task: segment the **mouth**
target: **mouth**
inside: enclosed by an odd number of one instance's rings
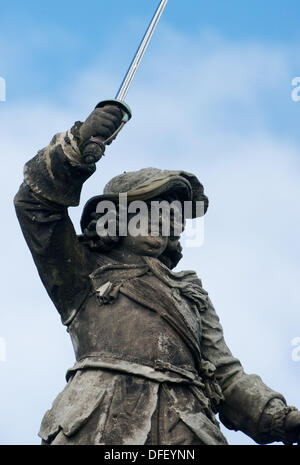
[[[152,244],[152,248],[156,249],[160,249],[162,248],[162,244],[161,241],[156,240],[156,242],[155,240]]]

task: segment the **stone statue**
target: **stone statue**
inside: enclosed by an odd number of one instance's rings
[[[120,110],[112,104],[96,109],[84,123],[76,122],[70,130],[55,136],[50,144],[25,165],[24,182],[15,198],[17,215],[42,281],[71,337],[77,361],[67,373],[67,384],[43,418],[39,434],[43,444],[64,445],[90,444],[109,445],[222,445],[228,444],[220,429],[215,413],[227,428],[242,431],[258,443],[264,444],[276,441],[291,445],[300,439],[300,413],[296,408],[288,406],[283,396],[266,386],[259,376],[245,373],[239,360],[233,357],[224,340],[222,328],[213,306],[197,275],[192,271],[172,272],[182,256],[179,235],[152,234],[128,235],[98,235],[97,223],[102,214],[96,208],[101,200],[110,200],[118,207],[120,193],[127,193],[128,204],[139,199],[148,203],[155,200],[202,202],[204,215],[208,206],[208,200],[197,177],[190,173],[149,168],[136,172],[124,173],[109,182],[103,194],[92,198],[84,208],[81,223],[83,235],[77,236],[68,214],[68,206],[78,206],[83,183],[97,170],[95,163],[86,164],[82,156],[82,147],[93,136],[105,139],[114,133],[122,118]],[[102,157],[99,151],[96,161]]]

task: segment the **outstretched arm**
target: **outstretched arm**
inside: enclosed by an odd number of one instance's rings
[[[75,206],[79,204],[82,185],[96,170],[95,164],[86,164],[82,157],[81,149],[85,142],[92,136],[107,138],[113,133],[120,123],[122,116],[121,112],[115,107],[104,107],[93,112],[85,123],[76,123],[69,131],[56,135],[47,147],[38,152],[36,156],[25,165],[24,174],[24,181],[14,199],[17,214],[25,239],[33,257],[42,281],[46,289],[59,312],[65,325],[78,309],[84,300],[89,290],[89,274],[93,268],[93,254],[80,244],[67,210],[68,206]],[[102,156],[100,151],[98,159]]]
[[[257,442],[264,444],[276,441],[282,441],[286,443],[292,443],[298,440],[300,429],[300,413],[293,407],[288,407],[285,399],[280,393],[276,392],[265,385],[259,376],[245,373],[239,360],[233,357],[225,342],[219,319],[209,299],[208,309],[201,314],[203,331],[202,340],[202,356],[216,367],[216,378],[222,389],[224,398],[219,407],[220,418],[223,424],[230,429],[242,431]]]

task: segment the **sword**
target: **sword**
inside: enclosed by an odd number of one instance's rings
[[[110,143],[114,139],[124,126],[132,117],[132,112],[129,106],[125,102],[126,95],[140,65],[143,57],[146,51],[168,1],[169,0],[161,0],[159,5],[149,25],[143,38],[131,63],[118,91],[115,98],[110,100],[101,101],[95,108],[100,108],[106,105],[114,105],[121,109],[123,116],[122,121],[119,127],[112,136],[105,140],[99,137],[92,137],[86,143],[82,150],[83,150],[83,156],[85,163],[92,163],[96,161],[95,153],[99,152],[99,145],[103,154],[105,150],[105,146]]]

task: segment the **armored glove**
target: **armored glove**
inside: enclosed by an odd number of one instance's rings
[[[92,143],[94,162],[99,160],[103,154],[105,147],[100,143],[103,143],[113,135],[120,126],[123,118],[122,111],[117,106],[107,105],[100,108],[96,108],[82,125],[79,130],[80,146],[80,150],[83,151],[84,149],[90,142],[91,137],[95,138],[96,143]],[[107,145],[108,145],[113,141],[111,140]],[[86,162],[90,162],[87,159]]]

